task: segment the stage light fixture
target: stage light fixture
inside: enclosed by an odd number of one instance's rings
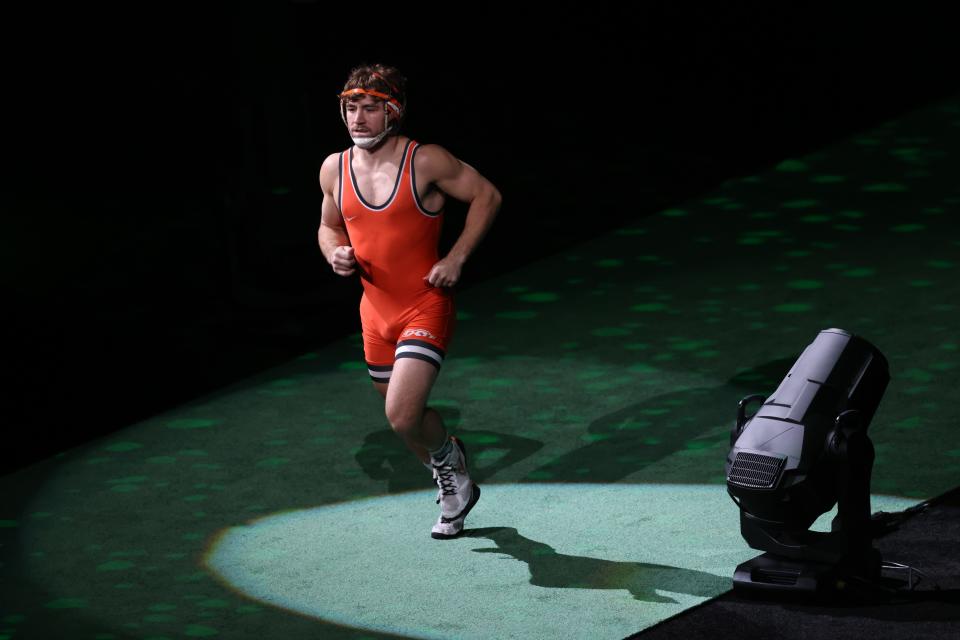
[[[888,361],[873,344],[844,330],[833,328],[824,330],[809,344],[771,396],[749,395],[740,401],[726,461],[727,490],[740,510],[741,532],[748,545],[765,553],[736,567],[734,589],[750,591],[783,591],[797,593],[822,593],[842,588],[850,579],[879,580],[882,558],[873,546],[871,533],[870,484],[875,449],[866,432],[890,379]],[[810,525],[837,504],[838,512],[828,532],[810,531]],[[748,410],[759,403],[759,409],[748,417]]]

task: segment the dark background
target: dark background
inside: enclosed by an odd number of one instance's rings
[[[409,79],[407,133],[422,142],[438,142],[491,178],[505,196],[501,217],[464,275],[464,287],[698,194],[730,178],[762,170],[957,92],[953,23],[930,2],[839,8],[798,3],[713,3],[653,2],[631,9],[599,3],[554,3],[536,8],[517,3],[338,3],[305,1],[204,9],[165,6],[109,8],[43,6],[5,20],[5,184],[2,194],[3,432],[0,472],[7,472],[134,422],[358,330],[358,283],[333,276],[315,244],[321,198],[315,177],[325,155],[349,146],[334,100],[352,65],[380,61],[399,67]],[[451,242],[466,208],[451,206],[445,242]]]

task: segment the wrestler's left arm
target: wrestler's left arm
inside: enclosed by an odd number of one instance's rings
[[[416,155],[416,171],[448,195],[469,205],[463,231],[447,255],[435,264],[424,279],[434,287],[451,287],[459,281],[463,265],[479,244],[492,224],[500,208],[502,200],[501,194],[494,185],[471,166],[459,160],[440,145],[423,145]]]

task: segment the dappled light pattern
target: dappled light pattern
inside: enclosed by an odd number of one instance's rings
[[[751,393],[771,394],[797,355],[823,328],[838,327],[863,336],[888,356],[892,378],[870,430],[877,451],[872,491],[919,500],[950,490],[960,476],[960,405],[952,401],[960,360],[957,317],[960,303],[960,183],[956,182],[960,104],[941,103],[802,158],[787,158],[766,172],[729,181],[713,191],[460,293],[457,332],[431,400],[466,443],[485,494],[467,527],[485,527],[490,537],[467,542],[497,549],[519,569],[514,579],[549,590],[568,567],[597,602],[690,607],[706,593],[684,584],[699,573],[676,572],[670,558],[614,557],[556,544],[550,537],[555,521],[524,527],[511,517],[480,524],[497,507],[494,488],[506,483],[548,490],[551,486],[692,484],[719,488],[737,400]],[[424,504],[376,527],[409,527],[425,544],[435,513],[429,473],[393,438],[366,373],[358,334],[1,480],[0,547],[0,637],[56,637],[69,628],[79,637],[264,637],[382,638],[376,631],[357,632],[255,603],[223,586],[199,561],[205,550],[223,530],[272,514],[422,489]],[[630,534],[628,523],[613,520],[596,533],[611,550]],[[591,637],[619,637],[642,628],[631,608],[617,618],[633,623]],[[678,587],[682,595],[652,593],[643,575]],[[484,568],[472,578],[492,590],[502,587]],[[644,505],[639,497],[617,511],[627,519]],[[464,553],[493,567],[496,553]],[[730,558],[707,573],[729,575]]]

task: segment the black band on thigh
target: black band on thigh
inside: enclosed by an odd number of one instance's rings
[[[438,369],[440,368],[442,360],[434,356],[412,351],[406,351],[402,352],[398,352],[395,359],[408,358],[421,360],[431,364]]]
[[[392,374],[393,365],[374,365],[367,363],[368,372],[371,378],[374,382],[387,383],[389,382]]]
[[[445,356],[445,352],[438,347],[428,342],[420,340],[404,340],[397,343],[395,358],[414,358],[433,363],[439,370]]]

